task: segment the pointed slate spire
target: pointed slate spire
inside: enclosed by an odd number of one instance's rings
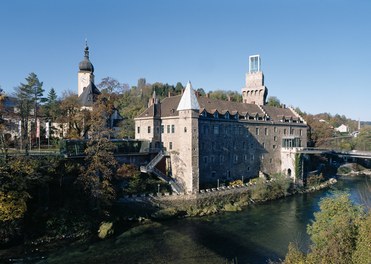
[[[193,89],[190,81],[187,82],[186,88],[182,96],[178,106],[177,111],[186,110],[199,110],[200,108],[197,98]]]

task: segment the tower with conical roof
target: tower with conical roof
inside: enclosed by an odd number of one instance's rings
[[[179,139],[181,148],[177,152],[171,155],[177,155],[177,157],[172,158],[173,167],[173,175],[179,178],[181,183],[182,181],[186,192],[198,192],[199,188],[199,113],[200,107],[195,92],[192,88],[191,82],[188,82],[185,90],[177,107],[177,110],[179,114],[178,125],[178,130],[181,131],[182,135]]]
[[[83,60],[79,63],[78,80],[78,96],[80,96],[83,92],[85,88],[89,86],[90,82],[94,84],[94,68],[92,63],[90,62],[89,57],[89,48],[86,40],[84,52],[84,56]]]

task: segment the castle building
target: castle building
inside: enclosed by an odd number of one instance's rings
[[[268,89],[264,85],[264,76],[261,70],[261,61],[259,55],[249,56],[249,71],[246,77],[246,87],[242,89],[243,103],[219,100],[197,95],[189,81],[182,95],[168,97],[159,102],[154,95],[150,100],[149,107],[135,119],[135,138],[149,140],[154,148],[164,147],[170,156],[167,158],[168,170],[171,175],[182,187],[185,192],[198,192],[199,188],[212,185],[216,187],[218,182],[257,177],[260,171],[271,175],[282,172],[295,180],[299,179],[301,175],[295,175],[295,156],[297,148],[306,147],[307,141],[307,126],[303,118],[291,108],[269,106],[265,104]]]

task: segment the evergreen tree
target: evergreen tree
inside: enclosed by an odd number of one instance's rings
[[[44,91],[42,87],[43,83],[39,81],[38,76],[34,73],[30,73],[26,79],[27,83],[21,83],[16,89],[16,93],[15,95],[18,101],[18,106],[21,122],[22,122],[21,127],[22,131],[21,140],[21,146],[24,146],[27,152],[29,146],[29,142],[30,136],[29,132],[32,129],[29,127],[29,123],[32,111],[33,109],[34,119],[35,122],[37,118],[37,114],[38,104],[45,101],[45,98],[42,97]]]
[[[51,90],[49,91],[45,106],[45,116],[54,121],[60,114],[60,104],[59,104],[57,95],[53,87]]]

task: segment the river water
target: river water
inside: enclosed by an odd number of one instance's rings
[[[330,190],[326,189],[313,193],[298,195],[262,204],[249,206],[240,212],[226,213],[206,217],[179,219],[159,222],[141,226],[133,229],[114,238],[80,247],[69,246],[50,255],[46,263],[198,263],[232,263],[233,258],[240,263],[266,263],[270,260],[276,260],[284,258],[289,242],[298,242],[304,250],[308,250],[309,238],[306,232],[306,228],[313,218],[313,213],[319,209],[318,204],[321,198],[329,194]],[[351,194],[352,200],[358,203],[370,202],[370,187],[366,183],[366,177],[341,178],[334,188],[342,190],[348,189]]]

